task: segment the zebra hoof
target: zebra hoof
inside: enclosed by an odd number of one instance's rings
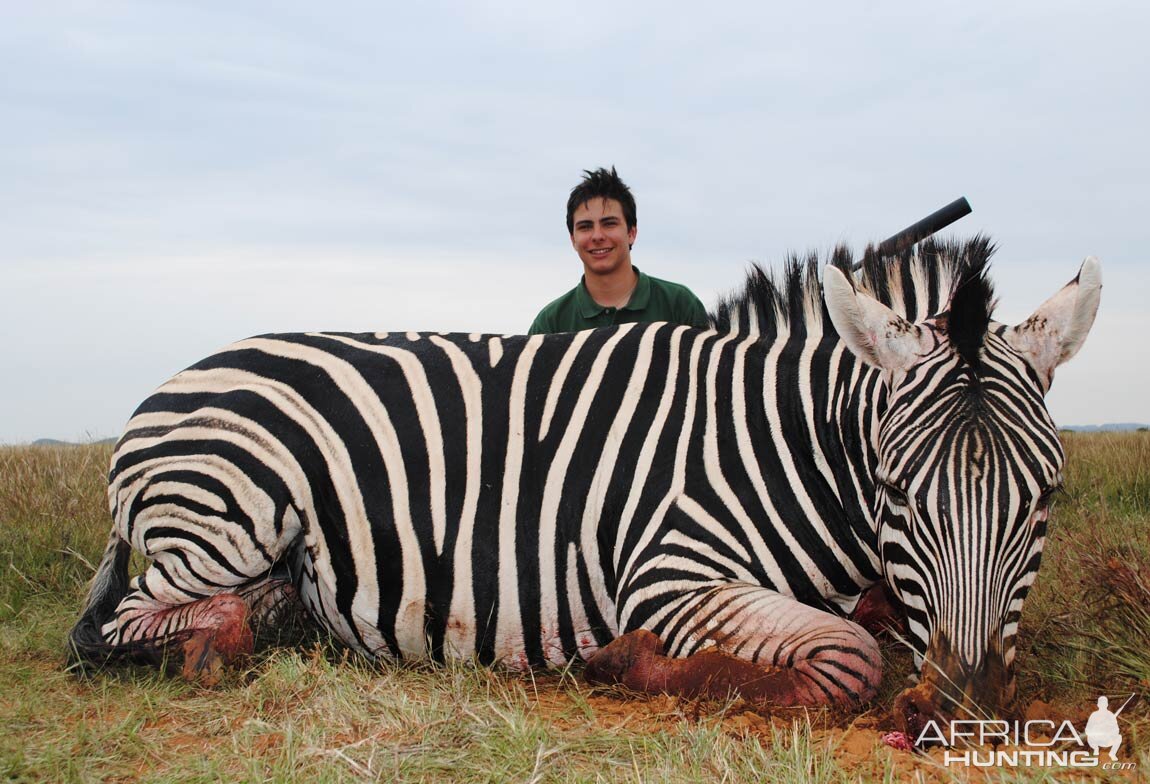
[[[194,630],[189,638],[183,644],[183,661],[182,674],[185,679],[210,687],[218,684],[226,666],[232,666],[254,651],[254,637],[249,623],[247,605],[241,597],[233,594],[221,594],[206,600],[204,604],[197,608],[197,620],[205,626]]]
[[[224,667],[224,662],[214,644],[214,633],[206,630],[197,630],[183,645],[184,662],[181,675],[187,680],[208,687],[214,687],[220,682]]]
[[[655,657],[663,655],[662,643],[655,633],[641,629],[621,635],[592,656],[585,667],[584,676],[589,683],[600,685],[620,685],[642,692],[652,691],[651,681],[655,668]]]

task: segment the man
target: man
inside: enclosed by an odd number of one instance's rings
[[[567,225],[573,245],[583,264],[585,275],[576,287],[543,308],[530,327],[529,334],[567,332],[626,323],[666,321],[702,328],[709,327],[705,309],[696,296],[684,286],[649,276],[632,265],[630,251],[637,235],[637,220],[634,197],[614,170],[585,171],[583,181],[572,190],[567,207]]]

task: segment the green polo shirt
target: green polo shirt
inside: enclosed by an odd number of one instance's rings
[[[582,279],[577,286],[543,308],[531,325],[528,334],[571,332],[619,324],[659,322],[664,321],[702,328],[710,327],[705,308],[700,301],[687,287],[646,275],[635,267],[638,278],[637,285],[627,304],[619,308],[602,306],[592,299]]]

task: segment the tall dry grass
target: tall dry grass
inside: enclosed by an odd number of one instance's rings
[[[24,606],[38,597],[58,601],[64,596],[75,597],[92,573],[92,560],[102,552],[111,525],[104,497],[111,445],[0,448],[0,566],[4,571],[0,584],[0,621],[7,621],[19,615]]]
[[[1145,606],[1134,592],[1114,590],[1124,571],[1145,576],[1150,568],[1150,432],[1125,433],[1062,434],[1067,454],[1064,490],[1055,503],[1040,575],[1025,606],[1022,628],[1024,685],[1040,696],[1069,700],[1084,700],[1108,691],[1147,689],[1139,680],[1150,676],[1150,627],[1138,615]],[[1118,652],[1133,645],[1134,659]]]

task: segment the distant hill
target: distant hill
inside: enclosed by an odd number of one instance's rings
[[[107,438],[94,441],[84,442],[81,444],[49,438],[41,438],[31,442],[31,446],[71,446],[91,444],[112,444],[116,442],[117,438]]]
[[[1109,423],[1101,425],[1077,425],[1061,426],[1060,429],[1077,432],[1104,432],[1127,431],[1150,430],[1150,425],[1139,423]]]

